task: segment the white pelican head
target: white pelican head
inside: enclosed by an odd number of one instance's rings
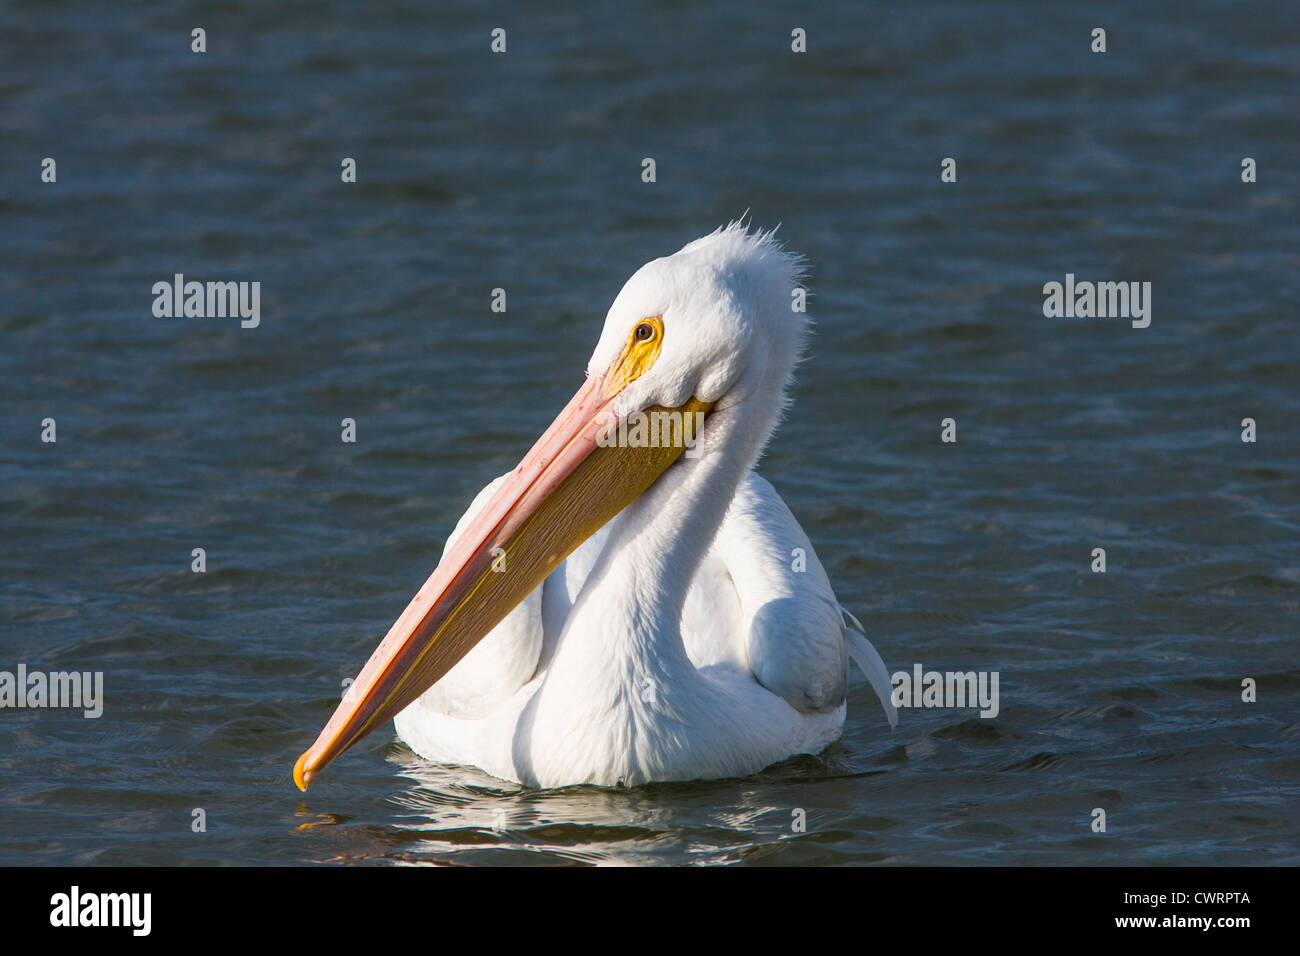
[[[605,376],[616,392],[613,408],[620,415],[657,406],[676,409],[692,398],[715,404],[734,391],[729,400],[734,402],[765,383],[782,393],[799,354],[805,326],[804,313],[791,310],[792,292],[803,273],[801,259],[784,251],[769,233],[752,234],[736,223],[686,245],[676,254],[646,263],[630,278],[612,304],[587,370],[590,379]]]
[[[704,415],[704,429],[694,438],[701,459],[726,460],[727,497],[752,465],[777,423],[805,333],[805,314],[792,308],[792,294],[802,276],[802,259],[784,251],[771,235],[733,223],[637,270],[614,301],[588,366],[584,385],[469,525],[389,631],[312,747],[298,759],[293,776],[302,790],[332,760],[382,722],[389,720],[439,680],[576,548],[670,471],[701,464],[699,459],[680,460],[692,435],[676,429],[670,442],[610,444],[610,436],[638,412]]]

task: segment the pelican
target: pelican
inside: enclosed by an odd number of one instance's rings
[[[888,671],[855,618],[841,607],[806,535],[778,494],[753,468],[782,415],[806,332],[806,315],[792,309],[792,292],[803,278],[803,261],[766,233],[735,222],[637,270],[611,305],[581,388],[515,469],[479,492],[447,541],[441,561],[375,650],[320,735],[294,766],[294,782],[304,790],[325,766],[377,726],[393,718],[398,736],[427,761],[473,766],[502,779],[541,789],[581,784],[612,786],[747,776],[797,754],[817,754],[840,736],[845,720],[850,657],[860,666],[894,726]],[[657,436],[640,426],[657,417],[663,427]]]

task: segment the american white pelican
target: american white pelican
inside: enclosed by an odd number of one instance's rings
[[[773,488],[752,470],[781,415],[805,333],[805,315],[790,307],[802,264],[771,237],[734,223],[638,269],[614,301],[587,370],[586,382],[517,468],[480,491],[448,540],[442,560],[379,645],[314,744],[295,764],[294,780],[303,790],[331,760],[388,718],[415,753],[436,762],[476,766],[497,777],[531,786],[624,785],[748,775],[796,754],[819,752],[839,737],[845,718],[849,656],[863,669],[893,725],[896,720],[886,668],[852,616],[843,611],[803,530]],[[615,427],[663,411],[703,414],[703,425],[688,450],[688,431],[671,430],[670,441]]]

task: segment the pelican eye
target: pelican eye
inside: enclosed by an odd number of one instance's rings
[[[633,329],[625,345],[622,353],[613,363],[608,374],[609,382],[607,395],[616,394],[651,368],[655,363],[660,353],[664,337],[662,315],[644,317]]]

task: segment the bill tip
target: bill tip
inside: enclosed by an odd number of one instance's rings
[[[312,780],[315,774],[306,769],[307,759],[310,751],[303,753],[296,762],[293,771],[293,778],[296,785],[300,791],[306,791]]]

